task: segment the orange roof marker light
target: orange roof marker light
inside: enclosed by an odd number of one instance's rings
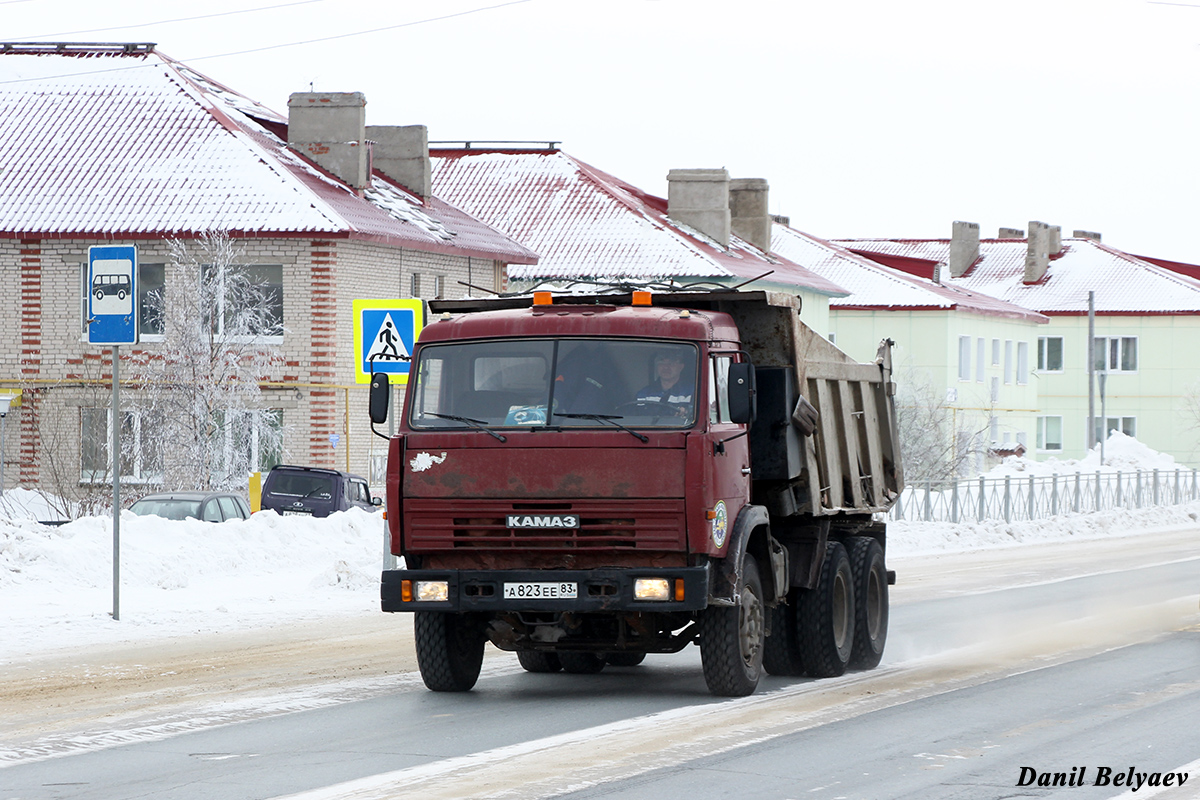
[[[548,305],[552,305],[553,303],[552,293],[547,291],[538,291],[533,293],[533,305],[537,306]]]
[[[647,291],[634,291],[632,294],[632,304],[635,306],[648,306],[652,305],[651,296],[652,298],[651,292]]]

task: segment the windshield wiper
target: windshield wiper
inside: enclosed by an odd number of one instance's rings
[[[497,439],[502,443],[507,441],[506,437],[488,428],[484,422],[463,416],[442,414],[430,412],[421,412],[421,416],[428,416],[462,422],[487,433]]]
[[[623,418],[619,415],[614,415],[583,413],[566,413],[554,412],[554,416],[567,418],[580,419],[588,419],[608,423],[631,434],[643,442],[649,442],[648,437],[621,424],[615,420]]]

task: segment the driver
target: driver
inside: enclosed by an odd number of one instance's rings
[[[673,407],[676,416],[686,417],[691,415],[694,386],[681,380],[685,365],[684,359],[678,351],[661,351],[654,357],[655,380],[637,393],[637,402],[669,404]]]

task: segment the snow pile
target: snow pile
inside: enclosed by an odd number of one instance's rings
[[[29,515],[39,516],[35,499],[34,506],[0,521],[0,661],[56,647],[258,627],[344,613],[378,613],[378,583],[384,545],[383,516],[356,509],[325,518],[283,517],[272,511],[257,512],[251,519],[214,524],[196,520],[172,521],[122,512],[120,530],[120,625],[113,625],[112,517],[86,517],[59,527],[39,525]]]
[[[1104,459],[1102,464],[1099,443],[1081,459],[1060,460],[1052,456],[1044,461],[1036,461],[1025,457],[1009,456],[982,477],[988,478],[1002,478],[1006,476],[1046,476],[1100,471],[1105,473],[1158,470],[1174,472],[1177,468],[1191,470],[1176,462],[1173,456],[1156,451],[1124,433],[1113,431],[1104,446]]]

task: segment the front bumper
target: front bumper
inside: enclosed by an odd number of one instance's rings
[[[660,569],[648,568],[617,568],[580,570],[383,570],[381,585],[381,605],[384,612],[429,611],[469,612],[482,611],[543,612],[655,612],[700,610],[706,607],[709,591],[709,570],[707,566]],[[573,598],[504,598],[504,585],[517,583],[572,583],[577,585],[577,596]],[[666,578],[674,596],[675,581],[682,581],[683,599],[660,601],[634,599],[634,582],[641,578]],[[427,581],[447,581],[449,598],[445,601],[405,600],[404,581],[412,581],[411,586]]]

